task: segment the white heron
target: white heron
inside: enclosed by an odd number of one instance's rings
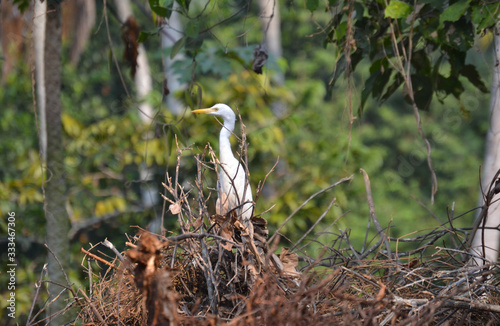
[[[203,113],[216,116],[222,118],[224,122],[219,138],[219,159],[220,163],[219,180],[219,206],[226,207],[228,211],[235,209],[240,220],[249,228],[250,234],[253,234],[253,226],[250,220],[252,216],[254,204],[250,184],[247,179],[246,169],[233,154],[230,142],[230,137],[234,130],[236,118],[234,111],[226,104],[219,103],[210,108],[193,110],[192,113]],[[227,204],[223,201],[227,200]]]

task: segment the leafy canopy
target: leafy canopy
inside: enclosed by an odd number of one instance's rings
[[[370,76],[364,83],[358,113],[362,112],[370,96],[379,101],[385,101],[398,90],[404,81],[395,67],[394,59],[404,60],[410,58],[410,74],[415,100],[419,109],[427,111],[433,98],[441,102],[448,95],[452,95],[459,100],[464,89],[462,76],[481,92],[488,92],[487,88],[475,66],[466,62],[467,53],[474,45],[475,37],[484,35],[492,29],[498,19],[500,8],[500,3],[496,1],[473,1],[469,0],[451,1],[400,1],[396,0],[386,1],[375,0],[371,1],[330,1],[327,9],[333,13],[332,17],[328,25],[327,43],[335,44],[337,51],[337,71],[356,70],[361,60],[367,58],[370,63]],[[332,77],[332,86],[336,82],[340,74],[336,72]],[[350,51],[344,51],[348,43]],[[394,39],[397,43],[397,47],[392,44]]]

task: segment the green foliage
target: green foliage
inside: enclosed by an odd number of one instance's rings
[[[36,127],[33,123],[33,112],[31,106],[31,87],[29,78],[16,78],[17,75],[28,76],[28,66],[21,65],[7,80],[5,85],[0,92],[0,103],[2,103],[2,117],[0,121],[0,136],[5,141],[0,142],[0,151],[2,155],[2,169],[0,176],[0,214],[5,215],[17,207],[32,203],[41,203],[42,197],[39,188],[41,184],[40,178],[41,174],[40,161],[37,153],[34,149],[38,144]],[[26,94],[26,96],[19,96],[19,94]],[[30,125],[34,127],[27,128]]]
[[[444,26],[444,22],[455,22],[459,20],[465,13],[468,9],[469,9],[471,0],[463,0],[452,4],[443,11],[439,17],[439,24],[438,28],[440,29]]]
[[[405,18],[410,14],[413,8],[408,4],[407,3],[395,0],[392,0],[386,8],[385,11],[385,17],[388,18],[396,19]]]
[[[15,4],[21,12],[25,12],[29,7],[30,5],[30,1],[28,0],[13,0],[13,4]]]
[[[472,12],[472,17],[473,23],[478,27],[476,27],[478,31],[483,31],[489,27],[494,25],[497,21],[500,10],[500,4],[494,1],[490,3],[482,3],[479,5],[471,6]]]
[[[313,12],[318,9],[319,5],[319,0],[307,0],[306,2],[306,6],[309,11]]]
[[[165,18],[169,18],[172,13],[174,2],[173,0],[149,0],[149,4],[152,11],[157,15]]]
[[[349,2],[344,6],[337,5],[335,12],[328,25],[329,31],[327,41],[338,48],[337,68],[344,72],[347,63],[344,57],[349,56],[352,69],[356,69],[359,62],[365,58],[369,59],[371,75],[364,83],[359,112],[363,111],[367,98],[371,96],[378,101],[386,101],[402,84],[401,71],[394,68],[394,60],[405,61],[404,54],[411,59],[410,75],[418,107],[423,110],[428,110],[434,97],[441,101],[443,94],[459,98],[464,90],[460,76],[466,77],[470,83],[485,93],[487,89],[475,66],[467,65],[465,61],[467,51],[473,47],[475,35],[485,33],[494,26],[500,5],[483,2],[458,1],[446,6],[439,2],[418,1],[414,7],[407,2],[391,0],[386,8],[382,1],[368,1],[363,3]],[[343,48],[352,38],[355,43],[350,53],[343,53]],[[393,36],[398,42],[397,52],[392,43]],[[347,24],[353,24],[352,32],[346,31]],[[356,13],[350,17],[351,4]],[[385,19],[380,18],[381,11],[385,13]],[[338,78],[340,74],[334,74],[334,79]],[[395,27],[393,33],[390,23]]]

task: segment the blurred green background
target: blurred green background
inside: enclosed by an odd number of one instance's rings
[[[428,206],[444,223],[454,203],[454,216],[477,206],[480,171],[489,116],[488,107],[489,97],[466,82],[460,100],[450,96],[433,100],[427,111],[421,111],[423,128],[432,146],[432,158],[439,184],[435,202],[431,204],[431,176],[427,167],[425,145],[418,135],[414,115],[402,92],[397,92],[383,103],[368,98],[362,115],[358,115],[363,81],[370,77],[368,60],[362,60],[352,76],[352,85],[343,76],[330,86],[339,49],[325,41],[326,36],[321,27],[328,24],[332,14],[323,10],[310,11],[302,2],[287,2],[281,8],[283,58],[270,57],[261,76],[251,70],[254,49],[263,39],[256,3],[237,15],[232,15],[241,4],[237,0],[228,5],[216,5],[197,24],[204,26],[214,26],[209,33],[199,34],[188,41],[181,50],[183,56],[173,67],[187,85],[185,89],[169,93],[182,101],[185,110],[179,115],[172,114],[162,100],[163,74],[162,57],[170,55],[170,49],[162,53],[159,36],[152,33],[144,42],[152,72],[155,90],[146,98],[157,112],[154,123],[145,124],[138,118],[138,99],[127,97],[111,57],[106,27],[100,22],[103,13],[102,2],[97,2],[97,19],[88,44],[77,65],[71,65],[67,56],[73,39],[68,36],[63,41],[63,87],[62,92],[65,159],[69,198],[66,206],[73,226],[71,280],[84,283],[80,249],[108,238],[119,249],[125,249],[126,234],[134,234],[136,225],[147,229],[163,212],[163,199],[151,207],[144,207],[140,191],[146,185],[153,187],[155,193],[162,193],[166,173],[175,174],[176,156],[175,135],[181,148],[191,147],[183,153],[180,165],[180,182],[188,189],[195,184],[195,155],[203,152],[208,141],[217,152],[219,125],[212,117],[192,115],[190,110],[223,102],[240,111],[247,132],[249,169],[253,191],[280,158],[278,166],[268,178],[255,210],[260,213],[275,205],[265,216],[271,235],[285,218],[314,193],[354,173],[354,179],[311,200],[281,231],[292,242],[298,240],[326,209],[335,196],[336,203],[310,237],[337,221],[307,253],[315,256],[341,232],[349,229],[351,243],[357,249],[364,241],[369,214],[361,168],[369,173],[377,216],[392,237],[401,237],[440,225],[418,202]],[[46,258],[41,163],[38,153],[39,143],[33,97],[29,37],[22,58],[6,77],[0,90],[0,195],[1,235],[6,234],[8,212],[17,212],[16,239],[19,260],[17,302],[20,314],[26,314],[31,304],[34,286]],[[110,34],[128,90],[135,88],[122,56],[121,23],[110,13]],[[490,84],[491,50],[478,51],[474,49],[468,52],[467,61],[475,64],[484,82]],[[142,30],[155,32],[155,23],[134,6],[136,17]],[[178,232],[176,217],[166,212],[165,226],[169,232]],[[474,218],[473,212],[455,221],[455,227],[470,226]],[[286,107],[284,114],[275,116],[270,105],[278,101]],[[275,74],[285,74],[283,86],[272,83]],[[206,174],[206,187],[214,187],[215,176]],[[141,178],[140,169],[149,167],[150,179]],[[186,34],[197,19],[185,19]],[[190,11],[201,11],[202,3],[192,3]],[[3,319],[5,301],[2,296],[0,315]],[[350,127],[350,108],[356,118]],[[83,227],[91,218],[99,222]],[[415,245],[400,244],[402,251]],[[1,273],[0,284],[5,284],[6,275]],[[0,239],[3,248],[7,240],[3,235]],[[285,238],[281,245],[292,246]],[[217,25],[223,17],[231,18]]]

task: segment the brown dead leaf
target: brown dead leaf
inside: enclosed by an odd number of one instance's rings
[[[254,233],[257,234],[258,234],[266,238],[267,239],[269,232],[267,228],[267,220],[264,219],[264,218],[253,216],[251,219],[251,223],[253,224],[254,228]]]
[[[248,237],[250,234],[248,229],[243,223],[238,220],[237,220],[235,221],[234,222],[234,226],[239,230],[240,230],[242,238],[243,237]]]
[[[382,283],[378,283],[382,286],[381,287],[376,297],[376,301],[379,301],[383,299],[385,295],[386,290],[386,286]]]
[[[138,41],[140,31],[139,27],[135,18],[131,16],[127,20],[122,27],[122,39],[124,43],[124,59],[127,64],[131,67],[131,76],[135,77],[136,70],[137,66],[138,48],[139,44]]]
[[[169,207],[170,212],[175,215],[179,214],[181,211],[181,206],[177,201],[175,204],[171,204]]]
[[[237,222],[236,218],[236,214],[233,213],[224,215],[216,214],[211,216],[211,220],[219,226],[217,231],[219,235],[228,240],[233,240],[233,232],[235,228],[235,222]],[[226,242],[222,242],[221,244],[223,248],[230,251],[234,246],[230,243]],[[217,207],[219,207],[219,198],[217,201]]]
[[[227,224],[221,228],[220,235],[221,236],[225,239],[230,240],[232,240],[233,231],[229,224]],[[231,251],[233,247],[233,244],[228,242],[221,242],[221,246],[225,249],[229,251]]]
[[[281,252],[279,257],[283,265],[283,272],[288,275],[291,276],[297,276],[301,274],[295,269],[298,265],[298,256],[297,254],[288,252],[288,248],[284,247],[282,247]]]
[[[236,219],[234,214],[230,214],[230,216],[221,216],[222,220],[222,223],[219,223],[220,227],[220,235],[224,238],[228,240],[232,240],[233,236],[233,233],[235,225],[234,223]],[[233,244],[232,244],[228,242],[225,242],[221,244],[223,248],[224,248],[229,251],[233,249]]]
[[[192,224],[195,229],[197,229],[202,225],[203,221],[203,217],[200,217],[196,219]]]
[[[259,251],[256,246],[253,237],[253,226],[250,222],[247,228],[245,224],[238,220],[234,220],[234,225],[236,229],[240,230],[241,237],[245,246],[245,249],[249,250],[253,255],[256,261],[249,264],[255,267],[255,271],[258,275],[260,273],[262,264],[262,258],[259,253]],[[251,227],[252,229],[248,228]]]

